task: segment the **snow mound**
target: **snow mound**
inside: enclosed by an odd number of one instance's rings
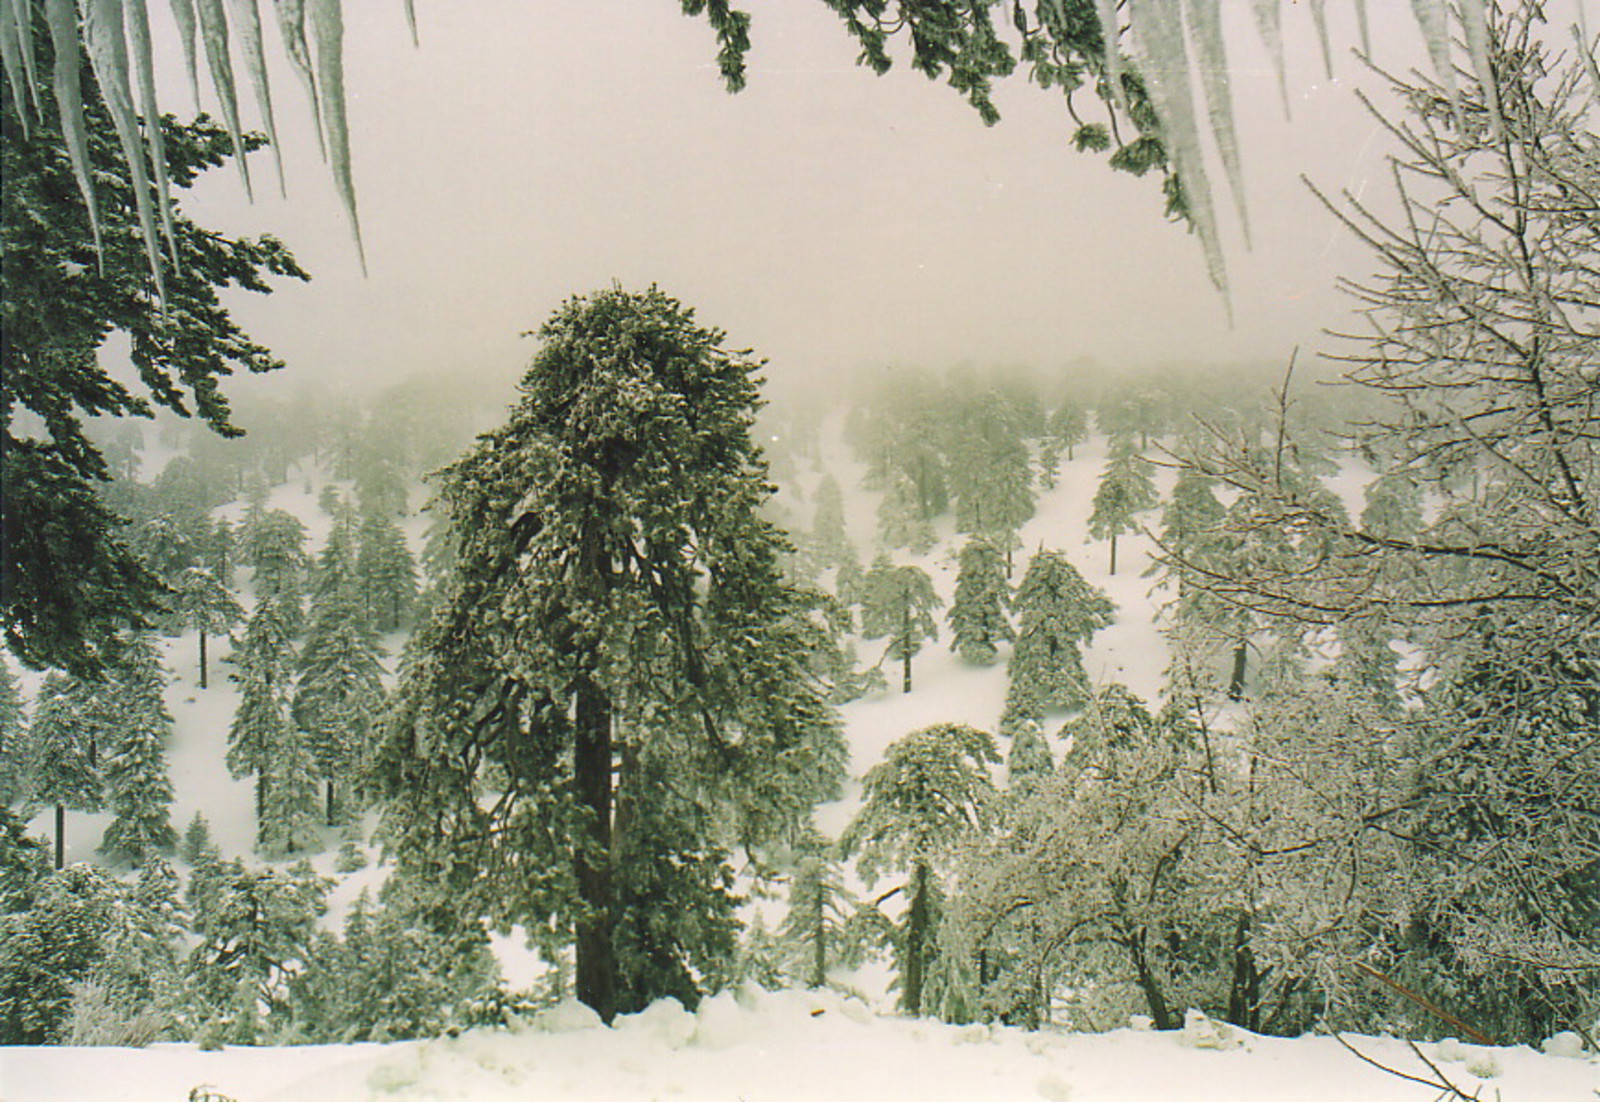
[[[1564,1058],[1582,1058],[1584,1050],[1584,1042],[1579,1034],[1569,1031],[1563,1031],[1548,1038],[1542,1042],[1541,1049],[1546,1055]]]
[[[697,1024],[696,1017],[688,1012],[676,998],[666,997],[656,1001],[639,1013],[617,1016],[613,1026],[618,1032],[639,1034],[669,1049],[682,1049],[695,1037]]]
[[[1179,1042],[1191,1048],[1204,1049],[1229,1050],[1241,1047],[1244,1042],[1243,1032],[1226,1024],[1214,1021],[1202,1012],[1191,1008],[1186,1013],[1184,1025],[1179,1035]]]
[[[603,1023],[599,1015],[590,1007],[573,999],[568,999],[539,1011],[530,1018],[519,1020],[525,1028],[544,1033],[565,1033],[601,1027]]]

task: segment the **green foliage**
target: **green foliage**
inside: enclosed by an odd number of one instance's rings
[[[157,851],[170,851],[177,840],[169,819],[173,790],[167,769],[166,748],[172,721],[163,699],[166,676],[150,638],[141,636],[126,644],[116,659],[109,683],[97,690],[102,699],[103,749],[100,764],[107,808],[114,815],[102,839],[101,850],[114,860],[138,864]]]
[[[1112,542],[1110,571],[1115,572],[1116,536],[1137,529],[1135,515],[1158,504],[1149,463],[1137,450],[1131,440],[1124,438],[1113,438],[1108,462],[1095,495],[1088,527],[1091,536],[1098,539],[1109,538]]]
[[[133,196],[115,133],[92,80],[84,80],[84,111],[102,233],[100,257],[94,252],[85,206],[64,152],[52,87],[46,80],[32,87],[42,110],[25,134],[11,95],[3,102],[0,221],[5,263],[0,282],[0,327],[7,334],[0,360],[0,399],[6,411],[3,459],[6,514],[1,595],[7,643],[26,664],[92,672],[119,630],[148,626],[159,609],[161,584],[130,550],[117,518],[94,492],[111,470],[84,428],[86,416],[151,416],[157,406],[200,419],[222,435],[235,434],[218,380],[237,369],[264,371],[280,366],[265,349],[249,340],[221,305],[217,291],[228,284],[264,294],[268,275],[305,278],[291,256],[275,238],[231,240],[173,213],[174,262],[167,266],[164,303],[152,292]],[[162,121],[168,175],[176,189],[189,188],[201,172],[224,163],[233,152],[227,133],[206,119],[186,126]],[[113,332],[125,332],[142,392],[114,379],[98,366],[94,353]],[[36,72],[45,76],[52,64],[43,58]]]
[[[996,546],[984,540],[973,540],[961,550],[954,599],[947,618],[953,637],[952,645],[965,661],[981,665],[993,664],[997,656],[996,643],[1016,639],[1007,615],[1012,599],[1005,578],[1005,560]]]
[[[908,693],[911,689],[911,659],[921,648],[923,641],[938,638],[934,612],[941,604],[926,573],[912,565],[894,565],[886,555],[879,555],[862,581],[860,632],[867,639],[888,638],[886,657],[903,663],[903,689]]]
[[[836,790],[845,762],[836,720],[813,676],[817,599],[783,584],[779,563],[784,541],[758,510],[771,492],[750,429],[758,400],[756,362],[722,347],[723,336],[658,289],[636,294],[616,289],[569,301],[539,330],[540,344],[510,419],[439,476],[439,491],[451,520],[456,563],[407,653],[375,775],[403,867],[457,891],[467,912],[541,931],[549,949],[576,938],[579,994],[605,1016],[667,992],[689,995],[725,975],[734,948],[725,856],[737,842],[753,847],[787,831]]]
[[[28,762],[30,751],[26,717],[19,685],[7,662],[0,661],[0,808],[7,808],[25,801],[32,781]]]
[[[117,918],[119,887],[107,874],[86,864],[76,864],[36,882],[25,907],[0,916],[0,1043],[36,1045],[59,1042],[72,1005],[71,984],[86,979],[104,958]]]
[[[1007,727],[1027,717],[1039,721],[1047,709],[1073,708],[1087,698],[1089,687],[1079,648],[1114,620],[1115,607],[1102,591],[1088,584],[1062,554],[1044,548],[1033,557],[1012,602],[1018,621],[1016,641],[1008,667],[1009,684],[1003,725]]]

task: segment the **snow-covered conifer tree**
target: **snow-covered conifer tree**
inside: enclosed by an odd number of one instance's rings
[[[28,761],[30,752],[25,711],[18,681],[6,662],[0,660],[0,809],[20,804],[25,799],[32,782]]]
[[[201,689],[208,687],[207,638],[224,634],[243,619],[243,609],[208,567],[191,567],[180,574],[173,583],[172,608],[180,623],[185,627],[195,630],[198,636],[199,679],[198,684]]]
[[[298,634],[303,622],[303,606],[306,578],[305,527],[299,519],[284,511],[255,509],[248,516],[240,536],[245,561],[254,568],[254,591],[258,603],[271,603],[279,606],[279,616],[290,635]]]
[[[1115,574],[1117,539],[1120,534],[1137,529],[1135,515],[1158,504],[1148,460],[1142,456],[1129,437],[1113,437],[1109,457],[1093,502],[1093,508],[1089,521],[1089,532],[1093,538],[1110,540],[1110,572]]]
[[[99,848],[111,858],[138,864],[154,851],[170,851],[177,839],[169,818],[173,791],[167,768],[166,749],[172,722],[162,697],[166,678],[152,640],[139,635],[121,649],[106,684],[94,687],[102,705],[96,709],[102,726],[100,770],[107,809],[114,813]]]
[[[95,741],[100,729],[93,713],[90,688],[83,682],[54,671],[47,676],[39,692],[30,729],[32,792],[35,800],[55,806],[55,864],[58,869],[64,865],[65,811],[98,811],[104,798],[98,763],[99,753]]]
[[[1089,642],[1097,631],[1112,624],[1115,607],[1103,592],[1089,585],[1061,553],[1043,548],[1034,556],[1012,601],[1018,623],[1016,641],[1008,667],[1009,685],[1003,726],[1008,729],[1024,718],[1041,719],[1046,709],[1075,707],[1088,696],[1089,686],[1079,648]]]
[[[923,641],[937,639],[934,611],[941,604],[926,573],[912,565],[896,565],[884,554],[877,557],[862,583],[861,635],[867,639],[887,638],[889,642],[884,657],[902,662],[902,691],[908,693],[912,690],[912,657],[921,650]]]
[[[386,511],[367,511],[361,524],[359,553],[356,566],[362,585],[362,594],[374,629],[380,632],[396,631],[407,620],[418,595],[417,570],[415,560],[391,514]]]
[[[256,775],[258,843],[268,849],[292,849],[307,843],[315,824],[315,764],[302,734],[295,728],[290,715],[294,654],[279,601],[262,601],[251,616],[236,660],[239,668],[234,675],[240,686],[240,702],[230,729],[227,765],[234,776]],[[272,790],[280,784],[287,790],[274,794]]]
[[[969,542],[960,554],[957,582],[954,597],[947,619],[953,635],[952,646],[968,662],[986,666],[996,660],[998,642],[1014,640],[1015,636],[1007,616],[1012,598],[1005,577],[1004,559],[995,544],[980,539]]]
[[[899,951],[901,1004],[912,1015],[921,1014],[925,974],[936,950],[934,935],[939,923],[940,875],[963,842],[987,829],[994,819],[996,795],[988,767],[1000,760],[992,735],[964,725],[944,723],[913,731],[890,745],[883,760],[863,777],[864,804],[841,838],[841,847],[846,856],[857,855],[857,868],[869,886],[885,871],[905,871],[909,877],[901,889],[907,905],[897,945]]]
[[[818,565],[823,569],[842,566],[846,561],[855,559],[855,552],[847,534],[844,515],[842,494],[838,482],[831,473],[826,473],[820,481],[815,496],[815,511],[812,529],[812,541],[816,549]]]

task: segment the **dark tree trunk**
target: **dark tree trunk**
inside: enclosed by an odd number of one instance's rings
[[[580,908],[576,924],[576,997],[609,1023],[616,1014],[616,964],[614,951],[611,848],[612,836],[612,719],[610,702],[604,691],[585,674],[577,681],[574,734],[574,786],[577,805],[587,813],[573,856]]]
[[[59,870],[64,867],[64,837],[65,809],[63,804],[57,803],[55,807],[55,869]]]
[[[1141,930],[1133,934],[1126,943],[1134,963],[1139,984],[1144,993],[1156,1030],[1168,1030],[1176,1027],[1158,980],[1149,966],[1145,948],[1145,932]]]
[[[204,689],[208,687],[207,672],[207,638],[205,630],[201,630],[198,635],[199,651],[199,676],[198,687]]]
[[[1236,646],[1233,657],[1233,665],[1227,694],[1229,699],[1237,702],[1243,698],[1245,687],[1248,655],[1247,642],[1242,638]]]
[[[258,773],[255,792],[255,807],[257,822],[257,845],[263,841],[265,822],[265,809],[268,781],[265,777]]]
[[[822,887],[819,882],[817,890],[815,910],[813,918],[813,951],[812,972],[808,986],[812,988],[819,988],[824,984],[826,976],[826,956],[827,952],[825,910],[825,901]]]
[[[1249,915],[1241,914],[1236,926],[1233,950],[1233,972],[1231,980],[1227,1021],[1248,1030],[1259,1031],[1260,1021],[1260,974],[1248,943]]]
[[[335,812],[335,799],[334,782],[330,777],[326,782],[325,801],[326,805],[325,816],[327,825],[331,827],[336,825]]]
[[[912,691],[912,651],[910,598],[907,593],[903,606],[901,645],[902,651],[903,673],[903,693],[908,694]]]
[[[929,871],[926,865],[919,861],[912,867],[911,894],[907,920],[906,951],[903,981],[903,993],[907,1012],[913,1016],[920,1016],[924,982],[924,972],[929,920],[927,895]]]
[[[1110,537],[1110,554],[1109,573],[1113,575],[1116,573],[1117,534],[1113,532]]]

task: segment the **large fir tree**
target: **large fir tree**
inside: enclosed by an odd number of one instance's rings
[[[224,634],[243,619],[243,609],[218,579],[212,569],[198,566],[187,569],[176,579],[171,599],[171,607],[180,624],[197,632],[198,640],[199,688],[208,688],[207,640],[209,636]]]
[[[66,810],[93,811],[100,809],[103,796],[96,739],[100,729],[93,711],[92,690],[87,683],[54,671],[46,677],[38,696],[30,732],[33,796],[42,803],[55,805],[55,864],[58,869],[64,866]]]
[[[171,849],[177,840],[169,818],[173,790],[166,763],[166,746],[172,722],[162,697],[166,679],[153,641],[143,636],[132,639],[121,650],[107,682],[95,689],[105,702],[98,711],[103,718],[101,775],[103,779],[106,804],[114,816],[104,835],[100,849],[116,860],[139,863],[154,851]]]
[[[1120,436],[1112,438],[1108,461],[1094,499],[1089,524],[1090,535],[1096,539],[1110,538],[1109,572],[1115,574],[1117,540],[1119,535],[1137,529],[1135,515],[1156,505],[1158,500],[1151,475],[1150,464],[1139,452],[1130,437]]]
[[[641,294],[614,289],[570,300],[546,323],[512,417],[440,477],[459,552],[430,620],[413,639],[378,768],[403,866],[449,885],[462,907],[576,940],[576,995],[606,1018],[668,993],[693,1001],[702,986],[718,983],[732,954],[733,906],[725,850],[792,829],[840,780],[844,758],[836,721],[806,667],[811,599],[784,586],[777,561],[784,542],[758,510],[770,491],[750,431],[757,399],[756,362],[722,347],[722,333],[697,326],[691,312],[655,288]]]

